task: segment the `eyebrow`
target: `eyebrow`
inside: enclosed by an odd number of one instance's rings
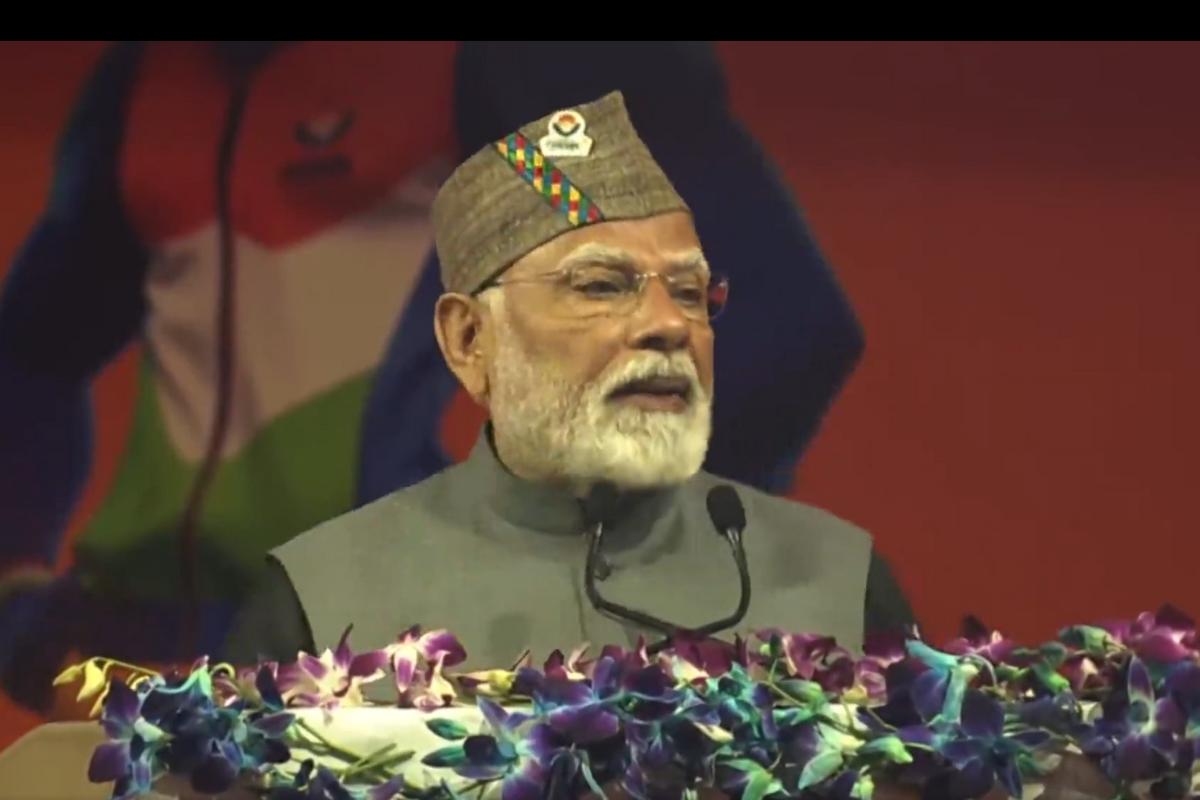
[[[674,256],[670,260],[670,269],[673,271],[679,271],[692,269],[701,271],[708,275],[711,271],[710,266],[702,250],[697,247]]]
[[[603,266],[636,269],[636,259],[624,249],[593,242],[582,245],[569,253],[559,264],[558,269],[566,271],[578,266]],[[710,270],[708,262],[701,249],[695,248],[670,256],[669,260],[668,273],[696,269],[708,274]]]

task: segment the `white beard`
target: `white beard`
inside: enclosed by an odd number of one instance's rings
[[[641,489],[679,484],[696,474],[703,464],[711,434],[711,398],[701,386],[693,359],[685,352],[664,353],[647,351],[583,386],[572,384],[557,365],[532,358],[499,313],[494,315],[499,323],[496,360],[489,372],[491,387],[489,409],[502,457],[510,470],[539,480],[559,480],[584,488],[598,481],[608,481],[623,489]],[[647,410],[611,402],[606,398],[614,389],[633,380],[658,376],[686,377],[692,386],[687,410],[680,413]]]

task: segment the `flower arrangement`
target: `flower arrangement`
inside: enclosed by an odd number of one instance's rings
[[[450,632],[409,630],[384,649],[354,654],[347,629],[336,649],[317,656],[302,653],[294,664],[264,663],[246,671],[200,659],[187,674],[163,675],[105,659],[92,659],[61,674],[58,683],[82,681],[80,699],[92,698],[109,740],[96,749],[88,771],[93,782],[113,781],[113,798],[137,797],[167,773],[186,777],[197,792],[215,794],[248,780],[273,799],[344,798],[443,800],[497,789],[502,800],[581,797],[618,788],[635,798],[690,797],[706,786],[742,800],[789,797],[870,798],[881,784],[918,787],[926,797],[972,798],[999,788],[1014,797],[1047,774],[1066,752],[1089,759],[1124,797],[1147,791],[1155,798],[1187,797],[1200,788],[1200,660],[1194,622],[1176,609],[1166,607],[1127,623],[1063,628],[1056,641],[1024,648],[969,617],[960,636],[938,650],[918,638],[875,637],[857,658],[830,638],[765,629],[731,644],[682,638],[654,657],[642,647],[556,652],[538,669],[526,655],[512,668],[455,672],[467,654]],[[296,712],[302,708],[334,709],[366,703],[362,687],[387,680],[395,689],[395,705],[425,711],[424,724],[445,744],[423,753],[397,752],[400,742],[363,755],[331,741]],[[481,713],[478,731],[435,711],[473,703]],[[417,781],[414,760],[425,768]]]

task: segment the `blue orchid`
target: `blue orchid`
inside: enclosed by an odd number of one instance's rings
[[[603,657],[594,665],[592,681],[572,680],[566,677],[547,677],[532,689],[534,714],[544,719],[554,731],[575,743],[584,745],[613,737],[620,732],[620,720],[614,708],[623,696],[620,687],[620,664],[612,658]]]
[[[909,640],[906,644],[907,652],[929,668],[917,676],[912,685],[912,698],[916,708],[922,719],[928,722],[938,721],[956,723],[961,717],[963,700],[970,681],[979,673],[978,658],[970,655],[958,656],[938,651],[918,640]]]
[[[146,695],[153,690],[153,682],[145,681],[137,692],[120,681],[113,680],[103,706],[101,721],[110,741],[100,745],[95,749],[89,765],[88,776],[92,782],[114,782],[112,797],[116,800],[140,796],[148,792],[155,780],[167,771],[160,755],[167,738],[166,733],[142,716],[142,705]]]
[[[1147,778],[1176,761],[1178,755],[1177,738],[1186,732],[1187,719],[1175,696],[1168,694],[1156,701],[1153,683],[1146,665],[1134,655],[1127,664],[1125,691],[1114,693],[1104,705],[1104,714],[1081,744],[1084,753],[1099,760],[1104,769],[1113,780],[1128,782]]]
[[[167,772],[189,776],[193,789],[204,794],[218,794],[232,787],[244,770],[258,770],[269,764],[283,764],[290,759],[290,750],[281,740],[293,721],[292,715],[277,710],[278,692],[261,671],[258,684],[268,706],[258,709],[246,709],[244,700],[221,706],[213,690],[214,684],[206,662],[202,661],[183,680],[154,678],[141,682],[137,693],[115,680],[105,703],[104,724],[111,741],[96,748],[89,775],[96,781],[114,780],[114,797],[132,796],[147,791],[153,782]]]
[[[557,732],[550,725],[524,713],[508,711],[489,699],[480,696],[478,706],[492,733],[465,736],[460,744],[443,748],[426,756],[422,762],[428,766],[448,767],[461,777],[484,782],[501,781],[501,800],[540,800],[550,778],[575,780],[577,774],[599,791],[586,758],[574,751],[570,740]]]
[[[1005,733],[1005,711],[1000,702],[977,690],[970,690],[964,695],[960,725],[950,734],[935,738],[937,751],[947,759],[958,772],[958,784],[981,797],[998,780],[1011,797],[1021,798],[1022,783],[1019,768],[1020,758],[1049,743],[1052,737],[1046,730],[1023,728]]]

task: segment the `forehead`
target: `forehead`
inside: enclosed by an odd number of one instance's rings
[[[515,263],[509,271],[511,275],[532,274],[556,268],[574,255],[590,251],[619,252],[630,262],[639,268],[651,270],[671,265],[682,259],[694,257],[702,248],[690,215],[678,212],[639,220],[624,220],[598,223],[568,232],[534,250]]]

